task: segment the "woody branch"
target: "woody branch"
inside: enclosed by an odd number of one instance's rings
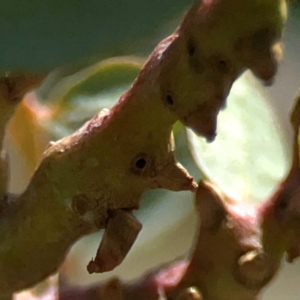
[[[106,230],[96,255],[88,266],[88,272],[102,272],[109,271],[122,262],[141,229],[141,225],[131,212],[138,208],[140,198],[147,189],[164,188],[172,190],[195,190],[196,184],[188,173],[174,158],[174,148],[171,131],[173,123],[178,120],[209,140],[213,140],[216,134],[216,121],[219,110],[223,107],[232,85],[239,75],[248,68],[267,84],[271,83],[275,75],[280,54],[280,40],[286,17],[286,6],[283,0],[246,1],[213,0],[196,2],[173,35],[162,41],[155,49],[132,86],[112,109],[98,114],[75,133],[49,145],[25,192],[14,199],[9,199],[11,205],[3,211],[0,223],[0,294],[9,294],[37,283],[58,269],[71,245],[83,235],[102,229]],[[235,17],[233,22],[231,10],[235,6]],[[123,229],[126,233],[125,238],[121,233]]]
[[[300,118],[300,97],[297,97],[295,106],[291,115],[291,119],[294,130],[293,159],[291,169],[286,179],[282,181],[273,196],[258,206],[251,205],[229,199],[211,183],[202,181],[199,185],[195,198],[195,205],[199,215],[199,230],[193,247],[193,251],[186,260],[172,262],[149,272],[133,283],[123,283],[115,277],[108,282],[84,288],[77,288],[63,287],[60,292],[59,300],[100,300],[104,299],[125,300],[143,299],[148,300],[217,300],[240,299],[255,300],[259,299],[261,293],[279,271],[283,259],[285,254],[288,262],[292,262],[300,256],[300,185],[299,146],[298,142]]]

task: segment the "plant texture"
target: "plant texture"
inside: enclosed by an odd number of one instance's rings
[[[280,268],[284,254],[287,261],[291,263],[300,256],[299,211],[300,178],[299,153],[300,97],[297,97],[291,117],[291,121],[294,131],[293,156],[292,164],[289,174],[280,184],[276,192],[267,200],[259,205],[252,205],[231,199],[225,195],[213,184],[206,180],[200,180],[195,198],[195,206],[199,214],[199,229],[194,248],[187,260],[177,261],[153,270],[138,281],[130,284],[124,284],[116,277],[104,284],[83,289],[66,289],[61,291],[59,299],[115,299],[121,300],[138,299],[161,300],[168,299],[185,300],[219,300],[238,299],[253,300],[258,298],[262,290],[274,277]]]
[[[286,2],[282,0],[251,0],[244,1],[212,0],[196,2],[186,14],[183,21],[173,34],[159,43],[150,56],[132,85],[112,108],[102,110],[75,132],[55,142],[51,142],[45,151],[25,191],[19,195],[8,194],[6,187],[7,170],[5,159],[1,163],[2,195],[0,227],[0,295],[7,296],[40,282],[59,268],[72,244],[81,237],[101,229],[105,231],[96,255],[87,266],[89,273],[111,271],[123,261],[141,230],[142,225],[133,214],[133,210],[138,209],[142,195],[149,189],[162,188],[174,191],[188,190],[196,193],[196,207],[201,217],[201,226],[193,255],[189,261],[176,263],[167,269],[152,273],[136,285],[123,287],[118,281],[111,281],[100,292],[102,299],[192,299],[255,299],[262,288],[277,272],[283,252],[288,252],[291,259],[298,256],[297,223],[296,204],[299,167],[296,157],[291,172],[279,191],[270,201],[257,208],[245,208],[245,204],[235,203],[218,193],[211,184],[201,181],[198,186],[194,179],[175,158],[172,126],[178,120],[208,141],[213,141],[216,135],[217,117],[220,110],[226,106],[226,99],[235,80],[248,68],[267,85],[273,82],[281,54],[280,41],[287,13]],[[12,77],[5,78],[1,87],[3,101],[10,101],[11,105],[3,108],[2,134],[13,109],[28,89],[40,83],[42,76],[20,76],[14,82]],[[299,124],[297,104],[292,119],[296,137]],[[287,192],[292,195],[282,206],[281,195]],[[224,243],[228,244],[228,249],[225,253],[218,245]],[[224,286],[229,287],[228,294],[224,294]],[[295,141],[295,152],[298,156],[298,147]],[[279,241],[274,246],[274,236]]]

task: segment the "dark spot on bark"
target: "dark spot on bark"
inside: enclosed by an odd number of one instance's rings
[[[215,212],[215,216],[214,218],[209,225],[209,227],[207,223],[206,226],[207,226],[206,229],[207,229],[213,234],[217,234],[217,233],[221,227],[222,224],[225,220],[226,216],[225,216],[223,211],[222,210],[218,210]]]
[[[189,55],[189,56],[193,56],[195,54],[196,50],[196,46],[193,40],[190,38],[189,40],[188,38],[187,45],[187,51]]]
[[[168,108],[172,108],[173,109],[175,102],[174,97],[172,93],[169,89],[168,87],[169,85],[168,83],[161,85],[161,97],[164,103]]]
[[[289,202],[288,204],[289,200],[288,202],[289,199],[286,197],[284,198],[280,198],[280,200],[277,206],[278,209],[282,211],[287,209]]]
[[[283,220],[284,218],[285,213],[289,206],[290,201],[291,197],[290,193],[286,192],[284,192],[280,194],[277,200],[274,213],[275,213],[275,217],[279,220]]]
[[[267,51],[275,39],[275,33],[268,28],[263,28],[258,30],[252,35],[251,40],[252,41],[250,41],[252,49],[259,52],[263,51]]]
[[[137,160],[135,165],[137,169],[141,169],[140,170],[144,169],[147,163],[147,161],[143,158],[141,158]]]
[[[204,70],[204,63],[201,62],[201,58],[199,55],[199,51],[197,51],[197,49],[195,41],[191,38],[190,37],[187,41],[186,47],[187,47],[188,58],[188,62],[193,71],[197,74],[202,73]]]
[[[174,104],[173,96],[172,96],[170,92],[168,92],[165,97],[166,102],[169,106],[173,106]]]
[[[225,61],[227,60],[222,59],[220,60],[219,60],[218,64],[218,68],[221,72],[225,74],[229,72],[230,67],[229,66],[229,62]]]
[[[209,59],[209,63],[212,69],[218,73],[225,74],[229,73],[231,68],[231,62],[227,59],[221,56],[222,55],[214,54],[216,55],[212,55]]]
[[[77,212],[80,216],[84,215],[88,210],[88,200],[86,196],[81,194],[73,197],[72,201],[72,205],[73,211]]]
[[[138,153],[133,159],[131,163],[131,167],[130,168],[131,172],[137,175],[150,175],[147,173],[151,172],[151,168],[153,168],[153,161],[150,156],[144,153]]]

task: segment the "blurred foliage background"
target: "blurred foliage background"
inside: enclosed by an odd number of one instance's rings
[[[0,38],[1,42],[0,57],[0,70],[10,70],[17,71],[24,69],[34,71],[49,71],[66,64],[80,62],[84,59],[88,60],[132,53],[137,51],[146,53],[153,44],[155,38],[169,26],[169,22],[182,13],[191,2],[191,0],[166,0],[162,1],[158,0],[147,1],[133,0],[129,1],[123,0],[110,1],[106,0],[88,0],[84,1],[78,0],[46,0],[42,1],[36,0],[25,1],[15,0],[2,0],[1,4],[0,19]]]
[[[40,88],[26,96],[9,125],[7,144],[10,153],[11,169],[10,191],[18,193],[25,188],[48,142],[59,138],[75,130],[98,111],[112,106],[129,86],[137,75],[145,59],[159,40],[175,29],[191,1],[180,0],[127,1],[123,0],[109,1],[50,0],[38,1],[2,0],[0,14],[0,70],[2,74],[21,72],[41,72],[49,75]],[[278,182],[285,174],[289,166],[290,129],[287,116],[295,93],[300,86],[300,4],[290,4],[290,16],[284,39],[285,55],[275,85],[271,88],[262,87],[250,74],[245,74],[234,86],[229,98],[227,109],[221,113],[218,130],[219,134],[215,142],[209,145],[203,140],[188,132],[179,124],[175,125],[176,154],[179,161],[198,179],[203,171],[233,197],[245,201],[258,202],[268,197]],[[85,265],[94,256],[101,237],[101,232],[84,238],[75,245],[61,271],[64,281],[76,285],[84,285],[117,275],[126,280],[136,278],[150,268],[186,254],[191,247],[196,228],[197,219],[193,209],[193,198],[189,193],[174,193],[162,190],[147,192],[137,215],[143,225],[143,230],[125,262],[112,273],[100,275],[87,275]],[[285,267],[278,280],[266,294],[264,299],[278,299],[297,300],[300,291],[298,281],[300,269],[299,265]]]

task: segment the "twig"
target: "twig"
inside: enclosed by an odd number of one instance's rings
[[[175,33],[160,43],[153,52],[133,85],[110,111],[101,112],[72,135],[50,145],[25,192],[15,199],[10,199],[11,205],[0,221],[0,294],[10,293],[33,285],[57,270],[71,245],[81,236],[109,226],[113,217],[121,212],[126,213],[129,221],[133,209],[138,208],[141,195],[147,190],[153,188],[166,188],[172,190],[194,190],[197,186],[186,170],[175,161],[173,153],[174,149],[171,134],[172,125],[178,119],[209,140],[213,140],[216,134],[216,120],[219,110],[223,107],[233,81],[248,67],[260,78],[269,83],[274,77],[277,67],[279,42],[286,17],[285,1],[275,0],[255,1],[211,0],[198,2],[192,7]],[[138,223],[129,222],[128,234],[115,245],[117,252],[109,252],[112,237],[110,231],[106,233],[90,271],[104,272],[119,264],[124,258],[137,234]]]
[[[60,293],[60,300],[76,299],[85,300],[102,300],[106,299],[123,300],[184,300],[216,300],[240,299],[247,300],[256,300],[265,286],[274,278],[278,271],[285,253],[289,262],[300,256],[300,181],[299,150],[298,142],[300,119],[299,109],[300,105],[300,97],[298,97],[292,116],[292,121],[295,135],[294,152],[294,158],[290,173],[280,185],[276,193],[268,200],[260,205],[251,205],[234,201],[221,194],[212,184],[203,181],[199,183],[195,204],[200,216],[201,224],[194,248],[189,260],[175,262],[168,266],[163,266],[147,274],[139,281],[129,284],[124,284],[114,278],[106,283],[78,290],[70,288],[62,289]],[[75,290],[78,296],[75,298]]]

